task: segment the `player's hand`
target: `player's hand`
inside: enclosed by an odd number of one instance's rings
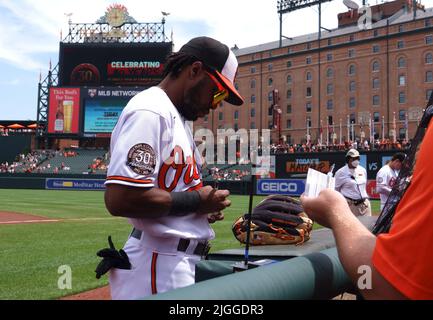
[[[301,203],[305,211],[310,218],[320,224],[326,227],[331,228],[336,221],[340,220],[343,216],[347,214],[352,214],[346,200],[339,192],[329,189],[325,189],[320,192],[318,197],[307,197],[301,194]]]
[[[218,212],[223,210],[231,205],[231,200],[227,199],[230,194],[229,190],[219,190],[215,189],[210,186],[206,186],[197,190],[201,198],[201,202],[197,212],[205,214]]]
[[[208,222],[211,224],[217,222],[215,221],[220,221],[224,219],[224,215],[223,212],[218,212],[214,213],[208,214]]]

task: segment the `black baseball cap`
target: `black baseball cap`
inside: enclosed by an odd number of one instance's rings
[[[225,100],[229,103],[235,105],[243,105],[244,100],[235,87],[234,84],[235,79],[238,68],[238,62],[233,52],[224,44],[212,38],[203,36],[191,39],[190,41],[181,47],[180,52],[193,56],[204,63],[209,68],[211,72],[229,92],[228,96]]]

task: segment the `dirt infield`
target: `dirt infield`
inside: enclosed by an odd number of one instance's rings
[[[93,290],[87,291],[77,294],[59,298],[59,300],[111,300],[111,296],[109,286],[105,286],[105,287],[98,288]]]
[[[52,222],[56,222],[61,221],[58,219],[50,219],[46,217],[27,214],[22,213],[10,212],[0,211],[0,225],[3,224],[11,224],[32,223]]]

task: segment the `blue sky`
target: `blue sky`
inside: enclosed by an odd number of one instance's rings
[[[54,67],[58,61],[58,50],[61,30],[65,36],[67,28],[68,13],[72,13],[72,23],[94,22],[103,15],[110,4],[119,3],[126,6],[130,15],[139,22],[160,22],[162,17],[161,10],[171,14],[166,18],[166,32],[169,36],[172,30],[176,50],[193,36],[206,35],[216,38],[231,47],[235,44],[240,48],[278,40],[279,32],[279,23],[276,0],[221,0],[217,1],[203,0],[143,0],[117,1],[91,0],[0,0],[0,120],[36,120],[37,104],[37,88],[40,72],[44,78],[47,74],[50,59]],[[283,25],[283,35],[294,36],[318,31],[317,8],[307,8],[284,16]],[[335,0],[322,5],[322,26],[329,28],[337,28],[337,13],[347,10],[340,0]],[[425,0],[421,2],[428,7],[433,6],[433,0]],[[369,0],[370,5],[376,4],[376,0]],[[355,0],[360,4],[362,0]]]

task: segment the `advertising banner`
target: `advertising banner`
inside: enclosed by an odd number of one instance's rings
[[[257,182],[257,188],[256,193],[260,195],[279,194],[294,196],[300,196],[304,192],[305,188],[305,180],[297,179],[258,179]]]
[[[96,179],[92,180],[90,179],[65,179],[47,178],[45,184],[46,189],[69,190],[105,190],[104,179]]]
[[[301,179],[257,179],[257,185],[256,194],[261,195],[279,194],[293,196],[300,196],[305,190],[305,180]],[[379,195],[376,191],[376,180],[368,180],[366,188],[370,199],[380,199]]]
[[[57,134],[78,134],[79,130],[80,93],[80,88],[71,88],[51,87],[49,91],[48,133]]]

